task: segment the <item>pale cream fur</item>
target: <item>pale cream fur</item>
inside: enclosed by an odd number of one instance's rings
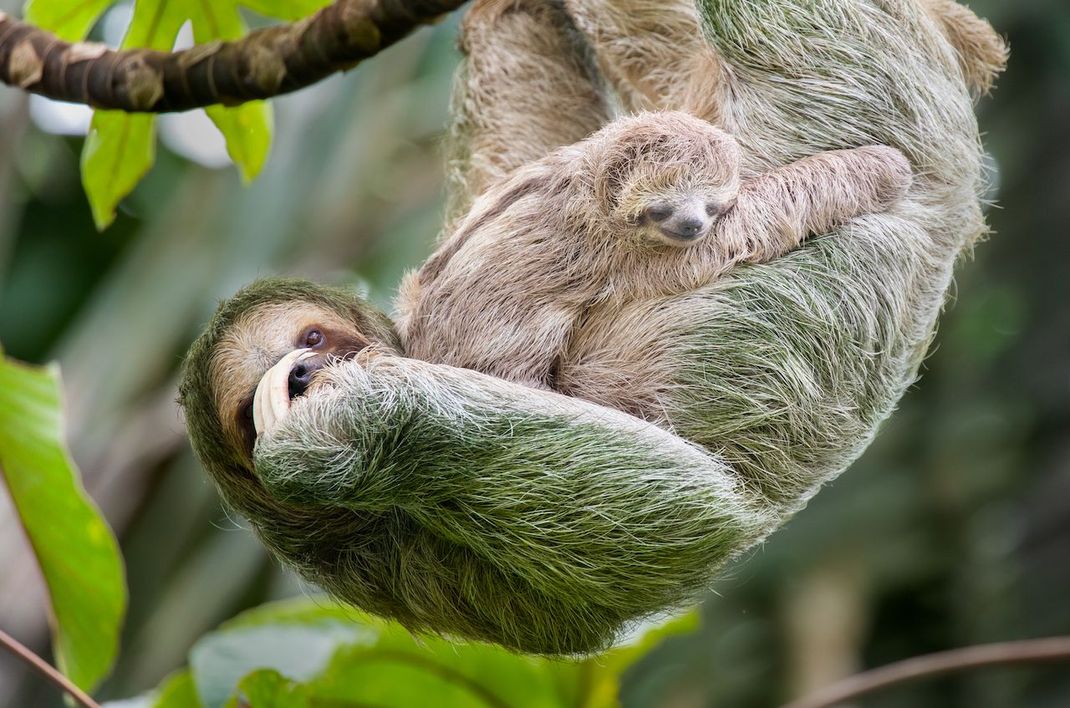
[[[824,152],[740,183],[740,153],[734,138],[703,120],[680,112],[657,112],[616,121],[583,142],[563,148],[523,168],[488,191],[415,277],[407,279],[400,293],[397,320],[406,354],[423,360],[472,369],[533,386],[554,388],[555,370],[570,363],[558,361],[575,329],[595,306],[611,308],[685,292],[707,285],[736,263],[768,261],[795,248],[807,235],[825,233],[859,215],[884,210],[908,190],[911,167],[897,150],[879,146]],[[677,243],[646,215],[662,205],[677,208],[696,199],[710,207],[710,218],[693,242]]]
[[[721,63],[701,33],[697,7],[690,0],[563,0],[577,27],[585,33],[595,51],[599,68],[615,90],[627,111],[681,109],[719,123],[719,109],[726,99]],[[960,68],[967,83],[977,95],[987,94],[1008,60],[1006,45],[989,23],[955,0],[917,0],[955,49]]]

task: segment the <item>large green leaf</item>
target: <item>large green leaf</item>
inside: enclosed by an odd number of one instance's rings
[[[115,538],[84,491],[63,444],[59,379],[56,367],[38,368],[20,364],[0,355],[0,471],[40,565],[51,598],[55,655],[59,668],[82,688],[90,691],[109,671],[117,654],[119,632],[126,605],[126,589],[120,553]]]
[[[238,167],[244,181],[249,182],[259,174],[267,158],[271,143],[273,113],[270,105],[262,101],[254,101],[236,107],[212,106],[207,109],[207,114],[226,139],[228,154]],[[238,11],[237,4],[231,0],[208,2],[198,0],[188,3],[196,43],[203,43],[216,39],[234,39],[244,35],[247,29]]]
[[[201,640],[191,654],[191,667],[202,704],[206,707],[250,705],[254,708],[302,708],[315,705],[372,705],[384,708],[429,705],[445,708],[484,706],[491,708],[611,708],[618,705],[619,676],[638,659],[668,636],[692,630],[698,621],[691,615],[654,629],[635,643],[586,661],[558,661],[518,655],[490,645],[449,641],[434,637],[415,638],[399,625],[328,603],[300,600],[263,606],[242,615]]]
[[[94,116],[82,156],[82,180],[97,227],[102,230],[113,223],[118,205],[136,186],[155,162],[155,120],[153,116],[98,111]],[[237,38],[246,32],[237,0],[137,0],[129,29],[122,43],[123,48],[144,47],[163,50],[171,49],[181,25],[189,19],[198,43]],[[229,154],[247,183],[260,173],[269,155],[273,126],[272,107],[265,102],[255,101],[236,107],[211,106],[206,113],[224,136]],[[27,0],[27,19],[71,41],[82,39],[114,0]],[[258,12],[288,20],[306,16],[326,4],[326,0],[258,0],[247,4]]]
[[[96,111],[82,155],[82,179],[97,227],[102,230],[113,222],[119,202],[133,190],[155,161],[155,116],[109,111]],[[179,3],[168,0],[137,0],[129,27],[122,43],[123,47],[144,47],[162,50],[172,49],[178,32],[186,17]]]

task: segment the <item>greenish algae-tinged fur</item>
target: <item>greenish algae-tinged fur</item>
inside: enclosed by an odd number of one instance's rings
[[[744,148],[745,170],[754,174],[819,151],[879,143],[899,148],[912,162],[916,177],[908,197],[886,214],[863,217],[773,263],[739,268],[706,289],[620,311],[616,320],[580,335],[573,346],[594,354],[622,332],[634,332],[631,350],[662,373],[660,428],[584,400],[526,388],[480,374],[382,354],[364,356],[326,371],[323,394],[298,400],[280,427],[256,444],[256,475],[244,470],[219,436],[204,377],[211,348],[234,316],[258,301],[309,300],[383,324],[361,303],[302,284],[254,285],[229,303],[191,353],[182,390],[194,445],[230,505],[249,518],[266,545],[283,560],[339,597],[420,630],[497,642],[520,651],[557,655],[598,652],[634,622],[702,598],[719,566],[761,541],[860,454],[916,375],[945,299],[955,261],[985,230],[980,210],[981,154],[971,100],[951,47],[913,0],[705,0],[701,5],[706,34],[723,61],[734,101],[719,118]],[[608,372],[577,365],[570,378],[588,384],[593,399]]]

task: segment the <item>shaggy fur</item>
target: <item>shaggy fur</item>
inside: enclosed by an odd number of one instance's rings
[[[882,211],[905,193],[911,179],[909,163],[894,149],[875,146],[820,153],[740,183],[740,153],[732,137],[702,120],[683,113],[664,112],[617,120],[590,138],[521,168],[487,192],[416,276],[407,278],[400,295],[398,321],[405,353],[417,359],[471,369],[540,388],[554,388],[554,371],[569,369],[578,362],[560,358],[574,330],[591,326],[584,316],[598,305],[600,319],[613,319],[620,309],[705,287],[735,264],[769,261],[795,248],[807,235],[825,233],[861,214]],[[621,390],[613,406],[649,420],[657,415]]]
[[[229,504],[248,517],[267,546],[304,575],[344,599],[418,629],[486,639],[523,651],[556,654],[596,651],[612,641],[625,624],[701,597],[717,567],[758,542],[857,457],[916,375],[947,290],[955,258],[985,231],[977,197],[982,186],[978,134],[959,57],[937,25],[913,0],[702,0],[699,17],[719,66],[719,123],[740,142],[744,180],[825,151],[884,143],[903,152],[916,176],[906,197],[884,213],[861,217],[773,262],[735,267],[710,286],[603,310],[595,304],[569,340],[555,381],[566,397],[473,372],[395,356],[396,339],[383,318],[355,299],[305,284],[257,284],[227,303],[190,353],[182,393],[195,448]],[[587,72],[591,49],[575,46],[574,31],[557,2],[477,2],[469,19],[466,47],[488,70],[476,71],[471,57],[458,84],[459,125],[454,132],[454,186],[489,184],[499,175],[575,140],[581,127],[563,119],[560,134],[551,129],[560,116],[552,79],[536,83],[540,108],[482,105],[482,100],[519,98],[493,70],[498,45],[509,47],[518,66],[567,66]],[[347,318],[375,346],[325,370],[277,428],[258,441],[253,459],[227,441],[221,420],[238,412],[217,409],[229,380],[212,379],[213,360],[247,312],[278,303],[309,303]],[[236,341],[254,378],[264,367],[254,332]],[[648,423],[613,410],[624,395],[652,412]],[[546,15],[552,12],[567,41],[548,44]],[[495,157],[477,155],[464,145],[481,145]],[[672,0],[660,6],[667,14],[685,6]],[[579,95],[567,81],[558,87],[566,97]],[[466,189],[452,204],[465,204],[475,196]],[[649,37],[635,37],[641,55]]]
[[[718,106],[724,104],[731,79],[726,75],[717,53],[702,36],[698,8],[694,2],[675,0],[563,0],[569,13],[596,51],[596,64],[617,92],[627,111],[683,109],[718,123]],[[954,48],[963,77],[977,95],[986,94],[1005,65],[1007,57],[1006,45],[988,23],[954,0],[917,0]]]

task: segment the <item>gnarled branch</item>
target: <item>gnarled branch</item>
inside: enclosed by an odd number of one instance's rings
[[[233,42],[212,42],[174,53],[140,49],[113,51],[98,43],[82,42],[72,44],[0,12],[0,82],[55,99],[86,104],[96,108],[155,113],[181,111],[216,104],[233,105],[287,93],[315,83],[336,72],[346,70],[403,38],[420,25],[429,23],[462,5],[465,0],[340,0],[299,22],[256,30]]]

